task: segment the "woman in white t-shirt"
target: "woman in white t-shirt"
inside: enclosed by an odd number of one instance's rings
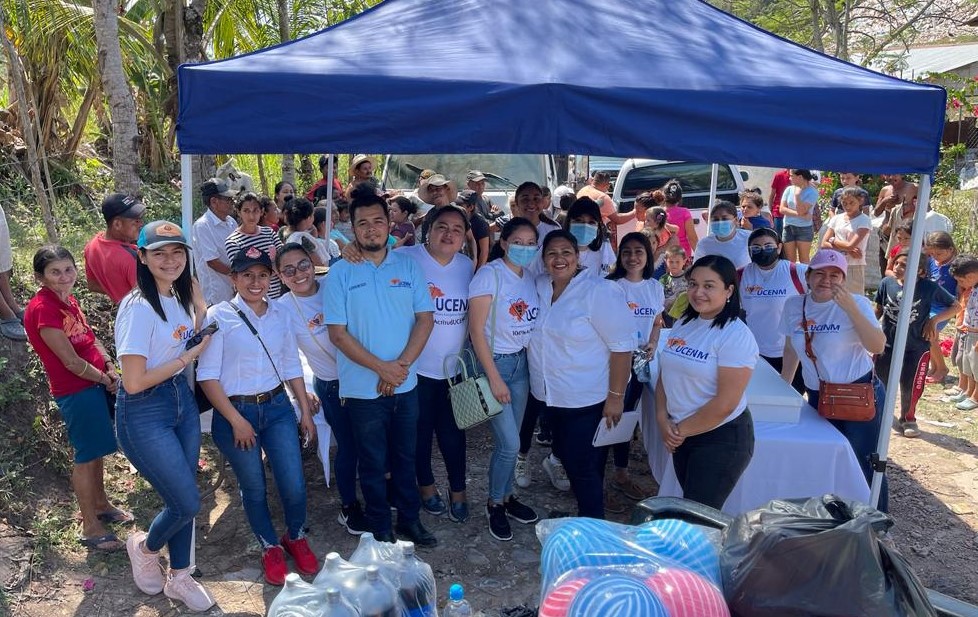
[[[653,354],[657,348],[663,321],[661,316],[664,306],[664,289],[661,283],[654,278],[654,252],[649,237],[641,232],[632,232],[625,235],[620,242],[617,260],[608,279],[616,282],[624,292],[628,308],[633,317],[634,352],[649,355]],[[646,497],[645,492],[628,475],[630,440],[613,445],[614,473],[610,484],[630,499],[640,500]],[[634,411],[642,395],[651,393],[632,370],[624,401],[624,411]]]
[[[160,495],[164,504],[147,531],[130,532],[126,542],[135,584],[143,592],[152,596],[164,591],[168,597],[181,600],[193,611],[207,610],[215,600],[192,575],[191,557],[194,519],[201,505],[196,479],[201,437],[198,409],[184,370],[208,347],[209,335],[188,350],[186,346],[205,318],[206,307],[198,286],[193,282],[188,265],[190,247],[180,227],[166,221],[155,221],[142,228],[137,244],[136,288],[121,301],[115,324],[115,344],[122,371],[122,384],[118,391],[115,421],[119,446],[136,469]],[[170,569],[165,578],[159,562],[159,550],[168,547]]]
[[[289,243],[277,253],[275,261],[276,269],[288,290],[277,302],[288,316],[299,348],[313,373],[313,388],[323,408],[323,412],[312,417],[319,428],[321,420],[327,422],[337,445],[334,464],[337,488],[341,499],[341,508],[336,520],[352,535],[359,535],[368,530],[361,503],[357,500],[356,483],[358,461],[352,429],[346,408],[340,404],[336,349],[329,338],[324,320],[325,285],[316,279],[310,253],[300,245]],[[330,440],[322,438],[319,442],[320,456],[328,463]]]
[[[807,265],[789,262],[782,255],[783,246],[777,231],[767,228],[759,228],[751,232],[748,241],[751,263],[741,271],[739,289],[742,306],[746,315],[746,324],[754,335],[761,357],[780,374],[783,366],[784,335],[773,325],[779,323],[785,303],[789,298],[804,295],[807,291],[805,277]],[[797,371],[791,383],[800,394],[804,394],[804,382]]]
[[[865,294],[865,286],[866,250],[871,230],[871,220],[863,211],[865,191],[857,186],[842,188],[840,199],[844,211],[831,217],[827,224],[827,230],[821,244],[821,248],[831,248],[843,253],[847,261],[846,286],[849,291],[856,294]]]
[[[579,254],[579,265],[584,276],[606,277],[614,264],[616,258],[610,242],[610,235],[606,227],[602,222],[602,218],[599,206],[595,201],[587,197],[583,197],[576,200],[569,209],[564,224],[564,230],[569,232],[578,242]]]
[[[831,420],[832,424],[846,437],[859,461],[867,481],[871,485],[873,472],[871,458],[875,450],[884,414],[884,386],[874,372],[873,355],[884,352],[886,339],[871,302],[864,296],[850,293],[845,286],[847,263],[842,253],[831,249],[820,249],[811,260],[806,277],[809,288],[808,294],[789,299],[785,304],[780,323],[780,332],[785,337],[783,379],[792,376],[800,360],[810,406],[818,408],[820,382],[835,383],[872,383],[875,391],[876,415],[872,421],[863,422]],[[886,512],[888,505],[888,484],[884,474],[878,509]],[[810,333],[812,349],[817,360],[817,366],[806,352],[805,329]]]
[[[477,272],[469,286],[469,332],[474,352],[487,377],[494,396],[503,406],[503,411],[490,420],[494,441],[494,449],[489,462],[489,479],[487,509],[490,534],[498,540],[507,541],[513,538],[507,516],[525,524],[535,523],[538,518],[533,510],[518,501],[513,493],[514,472],[520,443],[520,429],[529,394],[529,376],[526,349],[540,309],[534,277],[526,269],[537,257],[537,229],[528,219],[516,217],[503,224],[500,239],[489,254],[489,262]]]
[[[754,447],[753,423],[747,406],[746,389],[757,360],[758,350],[753,334],[739,318],[741,309],[737,283],[737,272],[730,260],[721,256],[708,255],[695,261],[688,274],[688,306],[669,333],[669,337],[660,357],[660,374],[656,389],[656,419],[661,438],[672,453],[675,471],[686,498],[720,510],[752,458]]]
[[[397,249],[398,253],[413,258],[424,273],[430,295],[435,306],[433,330],[417,362],[419,409],[415,460],[417,480],[423,508],[432,515],[446,514],[455,522],[465,522],[470,516],[465,492],[466,436],[456,425],[448,394],[448,377],[455,377],[461,368],[454,358],[462,349],[466,342],[469,286],[473,273],[473,260],[460,253],[470,228],[468,216],[456,206],[448,205],[434,212],[425,243]],[[432,465],[432,448],[435,434],[445,464],[450,490],[450,503],[447,507],[436,488]]]
[[[577,502],[579,516],[604,518],[604,475],[607,447],[593,448],[592,439],[600,421],[610,426],[620,420],[631,364],[631,357],[635,344],[633,317],[629,314],[623,290],[615,282],[585,274],[578,262],[579,239],[566,230],[552,231],[544,241],[542,249],[547,275],[537,278],[537,290],[540,300],[539,322],[530,339],[529,354],[531,389],[534,397],[546,403],[552,434],[554,452],[562,462]]]
[[[545,213],[551,203],[544,197],[541,187],[536,183],[528,181],[519,185],[514,194],[516,209],[513,215],[528,219],[538,232],[538,247],[549,232],[561,228],[558,224]]]
[[[750,235],[750,231],[737,228],[737,208],[732,202],[720,200],[716,202],[710,214],[709,235],[698,242],[693,255],[693,261],[707,255],[714,255],[723,256],[732,262],[737,270],[741,270],[750,263],[750,257],[748,253],[748,239]]]

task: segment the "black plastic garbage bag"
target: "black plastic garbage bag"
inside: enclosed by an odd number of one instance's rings
[[[846,501],[833,494],[821,498],[771,501],[765,506],[736,517],[723,533],[720,561],[724,592],[734,617],[936,617],[937,613],[927,598],[925,588],[905,560],[881,534],[894,524],[887,515],[864,504]]]

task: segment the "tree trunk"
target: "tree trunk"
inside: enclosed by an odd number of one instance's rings
[[[123,66],[119,41],[117,3],[112,0],[94,0],[93,5],[98,61],[102,82],[102,88],[108,100],[112,127],[111,143],[115,191],[138,195],[141,183],[138,172],[140,149],[140,138],[138,132],[134,98],[129,88]]]
[[[83,135],[93,104],[98,93],[98,89],[97,84],[93,81],[88,88],[72,126],[71,134],[65,150],[63,159],[66,164],[71,162],[74,158]]]
[[[295,188],[295,171],[294,154],[282,154],[281,174],[282,174],[281,180],[289,183]],[[298,192],[298,187],[296,187]]]
[[[812,0],[810,6],[812,30],[812,38],[811,43],[813,48],[820,52],[824,52],[824,47],[822,39],[823,33],[820,20],[822,8],[820,0]],[[827,0],[831,2],[834,0]]]
[[[270,195],[267,175],[264,162],[264,155],[260,154],[256,155],[259,178],[259,184],[261,188],[261,193],[264,195]]]
[[[299,156],[300,165],[299,172],[300,180],[303,186],[307,188],[312,186],[318,178],[312,162],[310,154],[303,154]]]

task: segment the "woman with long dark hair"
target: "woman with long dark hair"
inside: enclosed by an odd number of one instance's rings
[[[611,236],[603,222],[598,204],[593,200],[587,197],[581,197],[574,202],[569,209],[565,220],[563,229],[571,234],[577,240],[579,248],[579,265],[582,269],[585,276],[605,277],[610,271],[616,260],[615,253],[611,245]]]
[[[270,227],[260,225],[263,214],[262,206],[257,195],[249,192],[240,197],[235,206],[239,221],[239,225],[235,231],[231,233],[225,241],[225,249],[230,262],[240,250],[246,250],[251,247],[256,247],[268,255],[271,260],[275,259],[276,252],[281,249],[282,242]],[[270,283],[269,292],[271,298],[278,298],[282,292],[281,281],[277,275],[273,275]]]
[[[741,320],[736,268],[730,260],[721,256],[707,255],[694,262],[688,274],[688,307],[672,328],[660,358],[661,371],[656,388],[656,421],[662,439],[672,455],[675,471],[686,498],[720,510],[752,458],[754,447],[753,423],[747,406],[746,389],[757,360],[758,352],[754,336]]]
[[[189,245],[180,227],[167,221],[155,221],[142,228],[137,244],[136,288],[121,301],[115,324],[115,343],[123,374],[116,405],[116,431],[119,445],[138,472],[152,485],[164,502],[164,509],[156,515],[147,532],[131,532],[126,543],[135,583],[142,592],[152,595],[164,592],[168,597],[182,601],[191,610],[204,611],[214,604],[213,596],[190,574],[195,570],[191,559],[194,518],[201,504],[196,479],[201,437],[199,415],[193,392],[184,373],[209,343],[209,335],[188,350],[186,345],[201,326],[206,310],[202,294],[192,279],[189,266]],[[169,571],[164,579],[158,552],[165,545],[169,548]]]

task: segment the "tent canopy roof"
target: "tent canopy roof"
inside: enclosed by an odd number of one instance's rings
[[[354,18],[306,38],[231,59],[179,68],[178,141],[182,154],[325,152],[483,153],[572,153],[779,166],[851,169],[867,172],[930,172],[937,166],[946,95],[942,89],[887,77],[801,47],[759,29],[698,0],[638,0],[616,3],[588,0],[388,0]]]

